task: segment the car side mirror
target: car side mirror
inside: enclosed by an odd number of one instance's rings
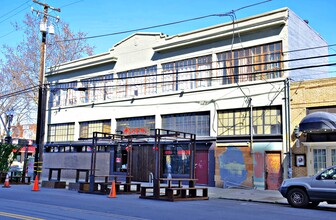
[[[316,178],[316,180],[321,180],[321,178],[322,180],[321,175],[318,175]]]

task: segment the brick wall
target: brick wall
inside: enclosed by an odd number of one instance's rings
[[[292,158],[293,170],[293,177],[302,176],[306,176],[308,172],[307,167],[313,165],[307,163],[306,167],[296,167],[295,164],[295,154],[307,154],[307,148],[301,144],[297,147],[295,142],[296,142],[293,132],[294,128],[299,125],[300,121],[306,116],[306,109],[317,107],[325,107],[336,106],[336,77],[332,78],[329,78],[291,83],[291,131],[292,129],[291,138],[291,144],[293,156]],[[301,134],[300,142],[305,141],[305,136]]]

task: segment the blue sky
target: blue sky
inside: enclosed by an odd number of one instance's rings
[[[114,33],[189,19],[212,14],[224,13],[257,3],[263,2],[265,0],[210,0],[206,1],[202,0],[163,0],[159,1],[155,0],[88,0],[40,0],[40,2],[46,3],[56,8],[61,8],[61,13],[52,12],[51,14],[60,16],[61,19],[69,24],[72,30],[85,32],[90,36]],[[284,7],[288,7],[294,11],[301,18],[309,21],[309,25],[325,39],[329,45],[336,44],[335,34],[336,30],[335,26],[336,16],[336,0],[273,0],[258,5],[240,10],[236,12],[237,19],[239,19]],[[22,33],[15,31],[11,24],[14,21],[21,22],[25,13],[30,11],[31,6],[42,11],[42,7],[30,0],[1,0],[2,6],[0,10],[0,45],[8,44],[13,46],[22,40]],[[169,35],[173,35],[217,24],[231,21],[229,17],[211,17],[207,18],[148,30],[145,32],[162,32]],[[95,54],[106,52],[115,44],[133,33],[119,35],[91,39],[87,42],[95,48]],[[335,47],[328,53],[335,53],[336,47]]]

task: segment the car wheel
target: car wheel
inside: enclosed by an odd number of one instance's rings
[[[289,191],[287,196],[287,200],[290,205],[294,207],[301,208],[307,207],[309,203],[309,200],[307,194],[304,190],[298,188],[294,188]]]
[[[308,204],[308,207],[311,208],[315,208],[321,203],[319,202],[312,202]]]

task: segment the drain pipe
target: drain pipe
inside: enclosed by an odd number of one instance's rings
[[[285,119],[286,127],[285,125],[286,131],[286,141],[287,149],[286,149],[288,156],[288,178],[292,178],[292,149],[290,145],[291,144],[290,139],[290,130],[291,132],[290,123],[290,80],[287,78],[286,77],[285,84]]]
[[[152,172],[150,172],[149,175],[149,179],[148,180],[150,184],[153,184],[153,180],[154,176]]]

